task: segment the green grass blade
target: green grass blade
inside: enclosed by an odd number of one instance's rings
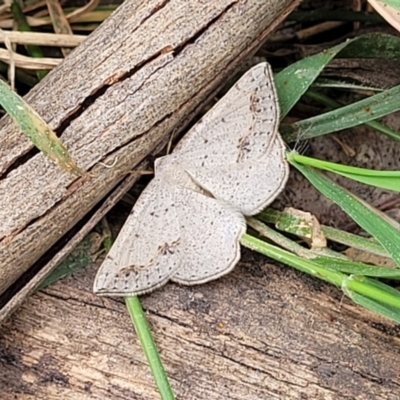
[[[324,267],[315,262],[301,258],[286,251],[249,235],[246,234],[241,237],[241,244],[245,247],[258,252],[275,260],[288,265],[296,269],[333,284],[341,288],[346,295],[359,301],[361,295],[369,301],[369,306],[375,302],[381,307],[375,307],[374,311],[384,316],[395,320],[400,313],[400,292],[390,287],[372,279],[363,277],[350,276]]]
[[[352,59],[357,58],[362,58],[371,59],[373,58],[393,60],[400,60],[400,37],[379,32],[375,32],[359,36],[356,40],[350,41],[348,45],[340,53],[340,58],[348,58]]]
[[[324,236],[331,241],[361,250],[365,252],[374,254],[381,257],[389,257],[388,253],[382,246],[382,245],[375,240],[363,237],[325,225],[321,225],[321,229]],[[269,208],[257,215],[258,219],[267,223],[275,224],[279,221],[284,221],[280,225],[280,227],[284,227],[285,219],[289,225],[293,217],[288,213],[284,211],[282,212]]]
[[[307,57],[292,64],[280,72],[274,75],[274,79],[276,84],[281,112],[281,118],[283,119],[320,74],[325,67],[333,58],[338,56],[344,58],[374,58],[400,59],[400,39],[395,36],[384,34],[378,34],[374,33],[364,35],[347,41],[317,54]],[[291,136],[290,140],[296,139],[296,136]],[[376,116],[368,120],[374,119],[380,117]]]
[[[174,400],[174,395],[171,388],[166,374],[152,336],[146,319],[138,297],[134,296],[135,297],[125,297],[125,301],[134,326],[140,341],[141,345],[151,369],[154,378],[162,399],[165,400]]]
[[[290,65],[280,72],[274,75],[274,79],[277,90],[281,113],[281,119],[283,119],[320,74],[324,68],[348,43],[345,42],[326,51],[303,59]]]
[[[379,242],[375,241],[374,239],[362,237],[357,235],[334,228],[323,225],[322,227],[322,231],[326,238],[329,240],[366,252],[374,254],[381,257],[389,257],[389,255]]]
[[[388,286],[381,283],[377,285],[378,281],[372,279],[361,276],[350,275],[342,284],[342,289],[345,294],[349,296],[349,292],[357,293],[362,295],[370,299],[394,308],[400,312],[400,292]]]
[[[243,246],[290,266],[296,269],[318,278],[333,284],[338,287],[342,287],[342,284],[347,277],[345,274],[335,271],[330,270],[311,261],[298,256],[256,238],[247,234],[246,234],[241,237],[241,243]]]
[[[350,276],[344,283],[342,287],[344,293],[352,299],[358,304],[362,305],[372,310],[396,321],[400,321],[400,292],[385,284],[376,280],[360,276]]]
[[[358,198],[350,192],[335,183],[313,169],[289,160],[290,163],[296,168],[323,194],[337,204],[360,226],[382,244],[396,264],[400,267],[400,234],[398,230],[384,219],[380,217],[378,212],[374,212],[372,207]]]
[[[171,388],[153,338],[139,299],[137,296],[131,296],[129,297],[125,297],[125,302],[133,324],[139,339],[143,351],[149,364],[152,373],[157,387],[161,396],[162,400],[174,400],[174,395]],[[111,250],[112,242],[111,238],[108,234],[104,241],[104,246],[107,251]],[[105,227],[108,231],[108,224],[106,221]]]
[[[398,303],[398,299],[400,299],[400,292],[396,289],[378,280],[372,279],[367,277],[357,276],[353,276],[352,279],[354,281],[361,281],[366,284],[376,289],[384,292],[389,294],[392,298],[396,298],[395,303],[393,303],[393,306],[396,306]],[[379,301],[382,299],[378,299]],[[348,284],[347,287],[349,287]]]
[[[394,112],[400,110],[400,84],[390,89],[349,105],[340,108],[290,125],[281,125],[281,131],[287,141],[295,141],[299,136],[303,140],[315,137],[360,125]]]
[[[357,304],[385,317],[394,321],[400,324],[400,311],[395,308],[371,299],[359,294],[352,291],[348,291],[347,296]]]
[[[79,169],[60,140],[39,115],[18,95],[4,82],[0,79],[0,103],[7,112],[22,131],[43,154],[64,170],[77,176],[83,175],[83,171]]]
[[[356,275],[360,275],[379,278],[393,279],[400,280],[400,269],[394,269],[388,268],[365,264],[361,262],[356,262],[348,260],[334,258],[322,256],[317,256],[311,260],[330,269],[348,274]]]
[[[306,93],[306,96],[311,98],[324,105],[331,109],[338,109],[345,106],[333,100],[321,93],[311,90]],[[364,123],[368,126],[384,134],[393,140],[400,141],[400,133],[390,128],[379,121],[374,120]],[[383,92],[382,90],[378,92]]]
[[[86,236],[78,246],[70,253],[68,257],[57,266],[45,279],[39,286],[37,290],[43,289],[59,280],[71,275],[75,272],[84,268],[94,261],[101,253],[100,247],[103,240],[102,234],[93,233]]]
[[[24,32],[31,32],[32,30],[26,19],[26,17],[23,12],[18,2],[15,0],[11,2],[10,10],[18,26],[18,30]],[[25,45],[25,49],[30,56],[36,58],[43,58],[44,56],[39,46],[33,45]],[[36,74],[39,80],[43,79],[46,75],[48,71],[41,70],[37,70]]]
[[[400,192],[400,171],[380,171],[356,167],[339,164],[325,161],[300,155],[294,152],[287,153],[287,160],[303,165],[309,166],[335,173],[350,179],[373,186],[398,192]]]

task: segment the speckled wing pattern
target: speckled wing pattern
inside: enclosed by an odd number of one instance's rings
[[[231,89],[183,138],[172,154],[156,160],[155,177],[139,198],[108,255],[99,270],[94,283],[94,292],[98,294],[122,296],[136,295],[148,292],[164,284],[169,280],[188,285],[204,283],[217,278],[231,271],[240,258],[240,238],[245,232],[245,215],[254,215],[271,203],[283,189],[288,177],[288,165],[284,157],[285,146],[278,132],[279,108],[271,71],[268,63],[261,63],[249,70]]]
[[[133,209],[106,258],[102,264],[97,274],[94,285],[94,292],[98,294],[127,295],[149,292],[166,283],[170,277],[181,265],[181,259],[180,248],[181,236],[178,217],[174,205],[170,187],[164,183],[162,179],[155,177],[144,190]]]
[[[175,164],[185,169],[197,184],[216,198],[235,206],[246,216],[254,215],[271,203],[282,190],[287,180],[289,169],[284,157],[285,147],[284,143],[278,132],[279,118],[279,108],[271,70],[268,64],[262,63],[249,70],[237,83],[192,129],[177,146],[172,154],[157,160],[156,169],[165,169],[165,165]]]
[[[182,255],[183,261],[181,267],[176,270],[171,277],[173,281],[188,285],[204,283],[217,278],[231,271],[240,259],[240,237],[247,231],[244,217],[238,210],[225,203],[193,190],[177,186],[175,193],[175,202],[182,234]]]

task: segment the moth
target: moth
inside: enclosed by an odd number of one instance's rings
[[[285,158],[285,145],[278,131],[279,119],[279,107],[271,69],[267,63],[261,63],[249,70],[229,91],[183,138],[171,154],[157,159],[155,163],[155,177],[141,194],[109,253],[98,271],[94,284],[94,293],[101,295],[124,296],[139,295],[156,289],[170,280],[185,285],[201,284],[218,278],[230,272],[240,259],[240,239],[246,230],[245,217],[256,214],[270,204],[284,188],[288,177],[289,168]]]

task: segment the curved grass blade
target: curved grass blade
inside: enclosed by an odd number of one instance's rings
[[[400,39],[395,36],[384,34],[378,34],[374,33],[364,35],[347,41],[338,45],[292,64],[273,76],[276,84],[281,112],[281,119],[283,119],[320,74],[327,64],[334,58],[338,56],[342,58],[375,58],[400,59]]]
[[[64,170],[77,176],[83,175],[84,171],[77,167],[75,163],[65,147],[60,140],[39,115],[18,95],[4,82],[0,79],[0,103],[25,135],[29,137],[33,144],[47,157]]]
[[[397,290],[377,280],[362,276],[349,276],[342,286],[342,289],[346,295],[352,299],[355,303],[393,320],[400,323],[400,310],[399,306],[400,302],[400,292]],[[382,292],[383,296],[369,296],[367,291],[364,293],[358,289],[364,285],[374,291]]]
[[[385,303],[379,300],[372,299],[364,294],[361,294],[349,288],[347,283],[342,287],[347,296],[351,298],[355,303],[386,317],[400,323],[400,311],[396,304],[398,300],[394,302]],[[354,282],[361,281],[376,289],[388,294],[390,298],[395,300],[400,298],[400,293],[395,289],[379,281],[361,276],[352,276],[348,278]]]
[[[371,121],[396,111],[400,110],[400,84],[390,89],[357,102],[326,113],[294,123],[295,124],[281,126],[281,131],[287,141],[293,141],[300,137],[303,139],[307,139],[349,128]]]
[[[396,264],[400,267],[400,232],[389,222],[380,216],[380,211],[375,209],[371,206],[357,197],[353,194],[313,169],[297,163],[292,160],[288,159],[289,163],[301,172],[310,182],[314,186],[323,194],[339,206],[361,227],[379,241],[389,254]]]
[[[362,183],[381,188],[398,192],[400,192],[400,171],[385,171],[387,170],[380,171],[367,169],[339,164],[325,161],[300,155],[291,151],[287,156],[288,162],[292,161],[299,164],[313,167],[338,174],[345,177]]]
[[[276,85],[281,113],[281,119],[283,119],[320,74],[327,64],[343,49],[347,46],[349,42],[346,42],[331,48],[329,51],[319,53],[315,55],[308,57],[290,65],[280,72],[274,75],[274,80]]]
[[[349,276],[340,272],[331,270],[313,261],[304,259],[289,252],[247,234],[241,237],[241,244],[250,249],[258,252],[273,259],[288,265],[296,269],[333,284],[342,289],[345,294],[351,298],[357,303],[361,296],[367,299],[363,305],[384,316],[392,319],[396,321],[400,321],[400,292],[373,279],[362,277]],[[371,305],[376,303],[376,307],[371,309]]]
[[[365,122],[365,126],[366,125],[384,134],[390,138],[394,140],[400,141],[400,133],[390,128],[384,124],[376,120],[371,120],[373,121]],[[333,100],[321,93],[317,92],[313,90],[309,90],[306,94],[306,96],[315,100],[320,103],[324,104],[330,109],[337,109],[345,106]],[[383,90],[378,91],[383,93]]]
[[[395,308],[364,296],[352,291],[348,290],[347,292],[347,296],[352,299],[355,303],[372,311],[376,313],[384,316],[400,324],[400,311]]]
[[[388,34],[375,32],[359,36],[356,40],[350,41],[347,47],[343,48],[340,54],[340,58],[364,58],[369,59],[373,58],[393,60],[400,60],[400,37]]]

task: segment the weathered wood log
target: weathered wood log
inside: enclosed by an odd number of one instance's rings
[[[173,389],[178,399],[192,400],[217,400],[312,399],[399,400],[400,386],[398,370],[399,348],[399,331],[396,325],[352,304],[335,288],[284,266],[268,265],[266,259],[244,250],[243,260],[230,275],[205,285],[188,287],[170,284],[141,299]],[[94,400],[117,399],[160,400],[124,304],[119,300],[95,297],[91,292],[92,284],[98,265],[89,268],[29,298],[0,329],[0,383],[2,400],[64,399]]]
[[[128,0],[95,32],[27,96],[28,101],[60,136],[79,166],[89,172],[79,180],[65,173],[32,148],[31,144],[6,117],[0,123],[0,289],[1,322],[20,303],[14,299],[13,307],[5,307],[16,293],[23,297],[33,290],[21,277],[34,265],[37,270],[60,250],[60,240],[143,159],[157,146],[165,142],[172,131],[179,131],[225,79],[233,74],[243,60],[257,49],[268,34],[298,2],[298,0],[253,0],[243,1],[223,0],[207,2],[181,0],[171,1],[150,0],[142,1]],[[99,162],[113,165],[108,168]]]

